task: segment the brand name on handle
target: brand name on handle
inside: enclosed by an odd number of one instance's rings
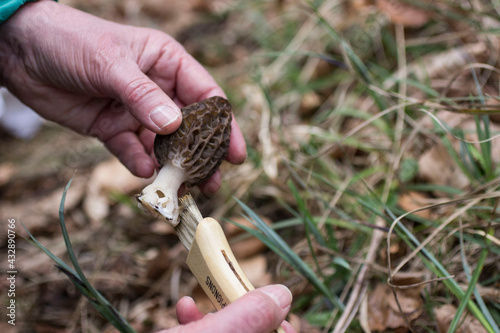
[[[205,283],[206,285],[209,289],[217,302],[220,306],[222,308],[226,307],[227,304],[226,303],[222,295],[218,290],[216,285],[212,282],[209,276],[207,276],[206,279]]]

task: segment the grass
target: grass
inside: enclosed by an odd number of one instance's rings
[[[255,99],[267,105],[259,105],[249,94],[240,108],[254,117],[264,117],[269,130],[250,144],[256,155],[262,153],[254,167],[262,169],[263,178],[238,201],[248,219],[256,225],[259,231],[247,230],[260,238],[290,266],[281,272],[288,277],[293,270],[316,288],[313,295],[299,296],[294,309],[326,331],[361,331],[360,306],[373,284],[387,279],[393,289],[405,287],[395,285],[393,279],[403,272],[426,271],[428,278],[419,282],[425,286],[426,313],[407,325],[411,331],[436,330],[434,311],[443,302],[458,306],[447,332],[455,332],[463,322],[462,315],[468,310],[488,332],[499,332],[499,300],[483,299],[479,291],[482,286],[499,287],[490,278],[500,273],[494,258],[498,255],[498,206],[500,173],[498,154],[492,147],[500,128],[489,117],[499,112],[497,62],[472,53],[467,59],[452,57],[454,50],[476,43],[487,43],[496,38],[496,33],[487,27],[487,20],[500,21],[498,14],[487,11],[494,4],[483,2],[464,7],[451,2],[440,2],[439,11],[433,2],[406,1],[418,7],[432,6],[435,14],[420,28],[405,28],[387,21],[382,13],[369,10],[359,16],[349,4],[332,1],[302,3],[299,7],[290,6],[279,14],[286,23],[273,29],[267,25],[265,35],[256,30],[255,36],[265,57],[254,56],[256,74],[248,84],[265,99]],[[447,155],[442,160],[463,175],[464,182],[441,182],[422,173],[421,156],[435,145],[443,146]],[[400,198],[410,191],[418,191],[426,196],[428,205],[420,210],[429,212],[428,218],[418,218],[418,206],[410,214],[401,209]],[[260,220],[258,204],[275,205],[275,223],[279,230],[273,230]],[[259,196],[257,188],[268,181],[274,189],[273,195]],[[303,105],[304,95],[315,93],[320,102],[312,106]],[[405,249],[397,257],[390,251],[393,244]],[[265,8],[266,3],[256,1],[245,8]],[[386,274],[374,269],[373,263],[386,266]],[[470,119],[466,128],[453,115]],[[266,151],[280,152],[277,159],[264,155]],[[269,165],[281,170],[279,175],[267,172]],[[376,21],[376,29],[369,31],[362,29]],[[276,50],[269,40],[281,40]],[[437,164],[432,174],[444,173]],[[439,43],[440,35],[445,31],[448,37]],[[335,65],[327,61],[322,59],[336,59]],[[469,43],[460,39],[467,35]],[[247,117],[243,112],[236,117]]]

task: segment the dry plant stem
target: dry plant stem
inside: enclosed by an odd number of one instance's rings
[[[419,252],[440,232],[450,223],[470,209],[473,206],[477,204],[480,200],[488,198],[498,198],[500,192],[495,192],[494,188],[489,190],[486,194],[477,196],[453,200],[436,205],[427,206],[404,214],[396,219],[391,225],[387,238],[387,252],[388,256],[387,260],[388,270],[388,283],[393,287],[393,278],[400,269],[412,258]],[[429,236],[402,261],[394,270],[391,267],[390,250],[390,238],[392,233],[398,222],[399,222],[406,216],[420,210],[428,209],[435,206],[454,203],[456,202],[469,201],[470,199],[470,202],[450,216],[447,220],[434,230],[434,232]],[[476,307],[474,310],[469,306],[472,312],[479,311]],[[400,307],[399,301],[397,306]],[[451,276],[446,278],[453,278]]]
[[[254,98],[259,98],[261,107],[261,121],[259,135],[259,139],[262,145],[262,158],[263,168],[266,173],[271,179],[275,179],[278,175],[278,166],[277,154],[274,148],[273,143],[271,139],[271,111],[268,103],[264,95],[264,91],[260,89],[254,96]]]
[[[174,227],[178,225],[178,217],[179,213],[177,193],[179,188],[186,179],[185,172],[184,170],[171,164],[167,164],[162,167],[153,183],[144,188],[138,198],[141,206],[154,215],[167,220]]]
[[[395,172],[399,166],[400,158],[402,157],[401,144],[405,113],[403,107],[397,111],[398,116],[397,120],[395,137],[393,151],[393,156],[394,160],[392,170],[389,179],[385,184],[384,193],[384,198],[388,197],[392,180]],[[404,28],[401,24],[397,24],[396,27],[397,48],[398,56],[398,67],[402,74],[403,79],[399,87],[399,94],[401,97],[400,103],[405,101],[406,97],[406,83],[407,75],[406,56],[405,47]],[[394,297],[400,313],[411,332],[414,332],[410,322],[403,310],[399,301],[398,296],[394,287],[390,285]]]
[[[349,278],[342,291],[342,292],[339,297],[339,298],[343,304],[349,294],[356,280],[356,275],[352,274]],[[335,308],[333,312],[331,314],[329,319],[322,332],[326,333],[330,330],[334,323],[337,317],[338,311],[339,313],[339,308]],[[358,270],[362,266],[363,262],[355,269]]]
[[[376,114],[365,121],[358,125],[342,136],[343,137],[334,143],[329,145],[325,145],[325,147],[321,148],[319,152],[309,157],[308,160],[314,160],[322,156],[327,154],[335,148],[344,143],[346,139],[352,136],[363,129],[371,124],[378,119],[383,117],[388,114],[400,108],[400,105],[394,105]],[[406,106],[410,105],[409,103],[405,103]],[[413,104],[418,104],[417,102]]]
[[[344,311],[338,321],[332,333],[337,333],[344,332],[349,324],[350,323],[349,318],[352,320],[351,312],[356,311],[360,304],[357,299],[364,296],[361,294],[369,267],[369,265],[365,264],[360,268],[360,270],[350,297]],[[368,252],[365,261],[368,262],[375,262],[377,251],[385,233],[378,229],[374,229]],[[383,227],[385,224],[382,218],[377,218],[376,226]]]
[[[419,252],[443,230],[449,224],[473,206],[477,204],[481,200],[490,197],[496,197],[499,195],[497,191],[489,194],[491,195],[483,196],[479,196],[476,198],[467,198],[472,201],[470,202],[460,209],[459,209],[440,225],[416,248],[394,269],[390,268],[392,264],[390,260],[390,255],[388,258],[389,282],[392,283],[393,278],[401,268],[409,262]],[[390,253],[391,240],[390,239],[394,229],[396,226],[404,217],[417,211],[417,210],[413,210],[397,218],[392,224],[388,233],[387,240],[387,253]],[[446,204],[445,202],[440,204],[432,205],[420,208],[419,207],[418,211],[427,209]],[[450,200],[449,204],[462,201],[468,199],[460,199],[456,200]]]
[[[323,212],[321,219],[318,223],[318,228],[321,230],[325,229],[324,228],[325,223],[329,215],[331,214],[333,207],[335,207],[337,203],[340,199],[349,185],[351,181],[352,177],[346,177],[346,179],[344,180],[340,186],[339,190],[337,191],[332,199],[329,204],[327,209]]]
[[[384,266],[380,265],[375,262],[368,262],[365,258],[361,258],[353,257],[347,255],[340,252],[335,251],[327,247],[325,247],[318,245],[313,245],[315,250],[316,249],[319,251],[323,251],[323,252],[333,256],[337,256],[341,257],[346,260],[360,265],[365,264],[369,265],[372,269],[376,271],[382,273],[386,273],[388,269]],[[339,298],[342,299],[342,297]]]
[[[366,292],[365,279],[369,269],[369,265],[364,264],[360,269],[352,292],[345,309],[338,321],[333,332],[338,333],[345,331],[352,320],[361,303],[360,300]],[[397,110],[398,116],[398,120],[396,128],[395,141],[393,149],[393,154],[394,158],[393,167],[386,182],[384,187],[383,200],[385,202],[389,194],[390,185],[394,175],[394,170],[398,167],[400,159],[398,157],[403,156],[398,153],[400,147],[404,118],[404,108],[406,92],[406,85],[401,83],[399,94],[402,97]],[[402,25],[396,25],[396,33],[398,40],[398,61],[400,70],[405,78],[406,76],[406,56],[404,46],[404,31]],[[385,233],[377,229],[374,229],[368,252],[366,258],[366,262],[375,262],[377,251]],[[384,227],[385,223],[381,218],[377,218],[376,227]],[[402,313],[408,325],[409,329],[413,332],[411,327],[403,313]]]
[[[302,25],[300,30],[296,33],[294,37],[286,47],[282,53],[282,55],[275,60],[263,71],[264,75],[262,81],[265,85],[270,86],[282,77],[279,73],[283,72],[283,67],[287,64],[293,53],[300,49],[300,48],[313,33],[316,28],[317,30],[317,21],[314,15],[310,15],[312,16]],[[326,1],[318,8],[318,12],[325,14],[331,12],[333,12],[331,2]]]
[[[177,267],[173,270],[172,275],[170,279],[170,298],[173,302],[177,303],[177,302],[180,298],[180,291],[181,277],[182,271],[181,266]]]
[[[482,230],[468,229],[464,229],[467,233],[474,234],[478,235],[485,238],[493,243],[497,246],[500,247],[500,240],[492,235],[488,234],[484,231]]]

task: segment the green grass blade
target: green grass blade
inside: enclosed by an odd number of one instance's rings
[[[460,300],[460,304],[457,310],[448,330],[448,333],[454,333],[458,327],[461,321],[462,315],[469,302],[470,297],[475,289],[479,279],[479,276],[484,266],[484,264],[488,254],[488,249],[483,249],[480,256],[475,270],[466,292]]]
[[[487,180],[490,179],[493,173],[491,151],[491,142],[489,141],[480,143],[482,159],[482,163],[485,169],[486,177]],[[482,141],[486,140],[490,138],[489,117],[485,116],[480,117],[476,115],[475,119],[477,135],[479,140]],[[481,105],[485,105],[485,100],[481,84],[480,83],[475,70],[471,67],[471,72],[476,88],[478,94],[480,99]]]
[[[102,310],[99,304],[97,299],[93,296],[92,292],[86,287],[77,275],[70,271],[69,271],[62,267],[58,265],[56,265],[56,269],[57,268],[66,275],[77,288],[92,304],[100,313]]]
[[[418,255],[423,261],[427,267],[429,269],[440,278],[445,277],[450,277],[450,275],[441,263],[424,247],[421,250]],[[397,223],[395,230],[400,237],[412,248],[418,247],[421,243],[415,237],[402,223]],[[490,333],[495,333],[495,332],[482,312],[473,301],[469,299],[466,303],[470,311],[488,331]],[[459,299],[462,300],[465,296],[464,292],[453,278],[450,278],[443,280],[444,285]],[[389,212],[394,218],[393,214]]]
[[[66,196],[73,179],[73,177],[66,186],[63,192],[59,209],[59,216],[61,229],[68,253],[68,255],[75,269],[75,277],[79,278],[82,284],[93,298],[93,299],[87,296],[96,309],[117,328],[122,332],[135,332],[125,319],[113,307],[89,282],[83,272],[77,260],[66,228],[64,214],[64,207]]]
[[[415,183],[417,184],[412,184],[407,186],[407,189],[410,190],[424,192],[442,192],[448,194],[452,196],[462,196],[465,194],[464,191],[456,188],[444,185],[427,184],[423,184]]]
[[[483,248],[480,259],[477,264],[475,275],[477,274],[477,278],[474,284],[473,281],[475,276],[471,276],[471,271],[464,252],[464,239],[462,229],[461,229],[458,236],[460,243],[461,256],[462,260],[462,264],[464,268],[464,271],[470,284],[469,287],[474,285],[474,295],[477,303],[483,313],[493,329],[495,330],[495,333],[500,333],[500,330],[493,317],[486,305],[476,286],[481,271],[484,264],[484,262],[481,263],[481,257],[485,256],[484,260],[486,260],[489,245],[491,244],[487,237],[484,237],[484,241],[488,247]]]
[[[366,186],[373,200],[379,204],[374,205],[363,199],[362,199],[360,195],[354,192],[346,190],[344,193],[352,197],[366,209],[380,217],[388,220],[392,219],[389,223],[397,219],[387,206],[381,202],[376,193]],[[428,269],[441,278],[450,276],[450,275],[441,263],[435,258],[431,252],[424,247],[418,254]],[[420,242],[418,240],[402,223],[397,223],[395,230],[399,237],[413,249],[419,246]],[[474,302],[470,299],[466,302],[470,311],[488,331],[490,333],[496,333],[482,312]],[[444,284],[458,299],[463,299],[465,293],[454,279],[449,278],[442,281]],[[313,172],[310,174],[326,183],[329,184],[329,180]],[[382,213],[379,207],[384,207],[386,214]]]
[[[51,252],[36,239],[22,222],[21,222],[24,228],[36,246],[39,248],[56,263],[56,265],[60,267],[73,274],[76,274],[73,269],[66,264],[66,263],[56,256]]]
[[[72,181],[72,178],[66,186],[63,192],[59,210],[60,225],[70,260],[75,268],[70,267],[63,261],[52,253],[35,238],[23,224],[23,226],[34,243],[38,247],[56,263],[56,267],[66,275],[75,286],[89,301],[94,308],[115,327],[122,333],[135,333],[135,331],[120,313],[89,283],[78,263],[71,244],[65,223],[64,216],[64,208],[65,198]]]
[[[312,220],[312,217],[309,210],[308,210],[304,201],[299,194],[297,189],[294,185],[290,180],[288,183],[296,202],[298,203],[300,213],[302,213],[303,224],[305,229],[307,241],[310,253],[316,266],[316,270],[321,277],[324,282],[326,278],[322,272],[321,268],[317,259],[317,257],[312,244],[311,232],[321,246],[326,247],[326,243],[321,234]]]
[[[480,143],[482,162],[485,169],[486,179],[489,180],[493,177],[493,169],[492,152],[491,148],[492,146],[491,141],[486,141]],[[491,136],[490,129],[490,121],[488,116],[476,116],[475,118],[477,134],[480,141],[488,140]]]
[[[243,225],[235,221],[228,219],[224,219],[227,221],[237,226],[245,231],[251,235],[257,238],[263,242],[266,246],[274,252],[281,257],[284,257],[285,255],[281,250],[281,248],[274,243],[273,244],[272,240],[265,236],[262,232]],[[242,215],[249,221],[253,221],[250,217],[245,214]]]
[[[243,209],[247,215],[247,219],[255,225],[261,232],[260,233],[253,231],[252,234],[260,239],[264,242],[264,238],[268,238],[267,242],[271,242],[274,247],[278,249],[277,253],[301,274],[305,278],[322,294],[335,306],[342,310],[344,306],[337,296],[332,294],[330,290],[325,285],[317,276],[313,270],[293,251],[275,231],[271,228],[250,208],[236,198],[235,199],[237,202]],[[240,225],[238,225],[248,232],[253,229],[248,228],[244,228]]]
[[[344,52],[349,63],[356,74],[358,74],[365,83],[376,86],[377,84],[366,66],[363,62],[357,55],[351,47],[335,30],[325,18],[321,14],[318,7],[313,2],[309,1],[309,6],[314,12],[317,18],[319,23],[325,28],[328,33],[335,41],[339,43],[341,48]],[[381,95],[369,88],[369,93],[374,100],[380,110],[385,110],[387,107],[386,102]]]
[[[475,147],[471,146],[471,145],[464,142],[465,141],[460,141],[460,154],[457,155],[460,157],[461,162],[464,166],[464,168],[468,169],[470,174],[472,175],[472,179],[482,179],[481,171],[474,157],[476,154],[477,156]],[[463,133],[460,133],[459,137],[463,138]]]
[[[288,181],[288,185],[295,199],[295,200],[299,207],[299,211],[302,215],[303,221],[307,231],[311,231],[318,243],[322,246],[326,246],[326,242],[323,236],[316,226],[313,220],[314,220],[310,212],[307,208],[306,204],[300,195],[299,191],[295,186],[292,181]]]
[[[69,258],[75,269],[77,275],[82,281],[86,287],[90,289],[90,284],[87,280],[77,260],[71,244],[65,223],[64,212],[64,208],[66,196],[70,186],[73,180],[73,177],[68,183],[65,188],[63,192],[60,204],[59,211],[59,215],[60,225],[63,237],[68,253]]]

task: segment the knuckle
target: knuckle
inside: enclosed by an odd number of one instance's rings
[[[154,83],[145,77],[141,77],[143,78],[138,78],[128,83],[125,88],[124,93],[124,99],[128,101],[129,103],[133,104],[137,104],[142,102],[150,96],[156,91],[157,87]]]
[[[267,311],[261,308],[262,309],[257,309],[249,316],[245,318],[245,325],[253,331],[257,332],[257,329],[261,328],[270,327],[274,324],[275,321],[273,312]]]
[[[252,308],[253,311],[247,313],[247,315],[242,317],[244,325],[248,327],[250,332],[256,332],[260,329],[271,327],[275,325],[277,321],[276,305],[270,300],[264,297],[260,297],[260,295],[253,295],[254,297],[255,304],[258,304],[259,306]]]
[[[100,77],[102,81],[106,82],[106,77],[114,73],[119,72],[123,69],[121,67],[126,60],[130,58],[130,51],[123,43],[120,36],[112,32],[103,32],[95,36],[91,42],[92,47],[87,48],[84,55],[85,63],[88,67],[87,70],[93,73],[95,77]]]
[[[174,40],[172,37],[165,33],[159,30],[148,28],[139,28],[141,29],[148,35],[150,40],[151,40],[155,43],[160,42],[167,40]]]
[[[169,59],[175,62],[181,60],[189,55],[183,45],[173,38],[165,34],[161,36],[157,34],[157,45],[161,45],[160,48],[160,52],[161,56]]]
[[[95,45],[96,45],[95,49],[92,49],[92,54],[90,54],[91,58],[96,65],[100,65],[104,64],[108,66],[114,63],[116,59],[125,57],[125,51],[122,45],[120,38],[116,34],[112,33],[108,33],[104,32],[96,36]]]

